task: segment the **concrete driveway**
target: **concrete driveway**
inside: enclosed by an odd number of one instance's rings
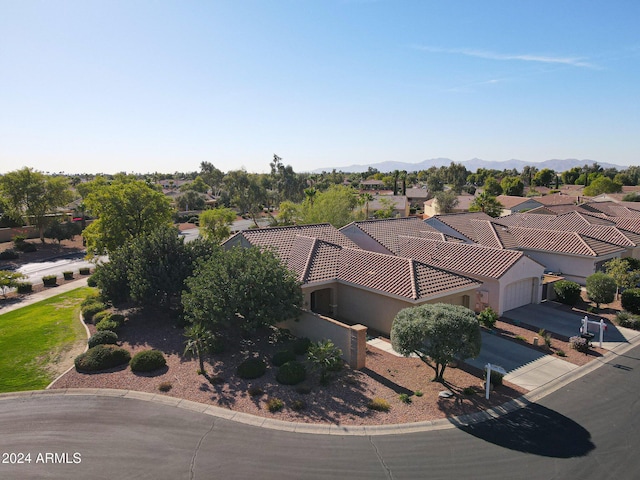
[[[568,338],[578,335],[583,316],[575,312],[567,312],[561,309],[559,305],[551,302],[547,302],[539,304],[531,304],[504,312],[503,317],[517,323],[525,323],[538,329],[542,328],[549,332],[564,336]],[[603,349],[614,350],[622,345],[627,344],[640,335],[640,332],[609,324],[604,334]],[[594,345],[598,339],[598,326],[590,326],[590,332],[595,333]],[[589,321],[599,321],[600,317],[596,315],[588,315]]]
[[[484,370],[487,363],[503,367],[507,373],[505,380],[527,389],[532,390],[548,383],[574,370],[578,366],[513,341],[507,340],[495,335],[482,331],[482,346],[480,355],[474,359],[469,359],[464,362]]]

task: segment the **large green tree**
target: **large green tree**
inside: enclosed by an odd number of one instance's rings
[[[261,326],[270,325],[296,317],[302,304],[302,295],[300,285],[294,274],[283,265],[273,252],[269,250],[263,251],[254,247],[248,248],[235,247],[227,251],[222,251],[199,264],[193,275],[186,282],[186,290],[182,296],[182,303],[186,320],[196,325],[202,325],[213,332],[232,327],[239,327],[246,331],[251,331]]]
[[[483,191],[493,196],[501,195],[503,193],[503,189],[500,183],[493,177],[489,175],[486,179],[484,184]]]
[[[233,210],[223,207],[203,211],[199,216],[200,228],[200,233],[206,238],[215,242],[221,242],[227,239],[231,233],[230,227],[236,217],[236,213]]]
[[[7,215],[18,221],[23,221],[38,228],[40,240],[45,243],[44,231],[51,219],[50,214],[56,213],[56,209],[69,203],[73,198],[68,179],[61,176],[49,176],[29,168],[24,168],[6,174],[0,177],[0,191],[3,197]]]
[[[505,176],[500,183],[504,195],[515,196],[523,196],[524,190],[524,185],[522,181],[519,177],[511,176]]]
[[[618,193],[622,191],[622,184],[616,182],[605,176],[599,176],[592,181],[588,186],[584,188],[583,193],[586,196],[595,196],[599,195],[603,193]]]
[[[459,199],[455,192],[451,190],[441,191],[435,194],[435,199],[438,214],[446,214],[453,213],[456,207],[459,203]]]
[[[441,303],[439,304],[426,304],[421,306],[402,309],[396,316],[393,323],[391,333],[391,342],[394,350],[405,356],[416,355],[434,370],[435,374],[433,381],[443,382],[445,369],[450,362],[475,357],[480,353],[481,343],[480,325],[474,312],[465,307]]]
[[[330,223],[338,229],[356,219],[354,209],[357,205],[357,198],[356,193],[352,188],[348,187],[333,185],[323,192],[318,193],[314,196],[313,201],[305,200],[302,206],[302,222],[307,224],[316,223]]]
[[[616,281],[610,276],[602,272],[596,272],[586,278],[586,289],[588,298],[592,301],[596,303],[596,308],[599,309],[601,304],[605,304],[610,303],[614,300],[617,289]]]
[[[83,233],[87,244],[87,251],[89,255],[100,255],[113,252],[119,247],[135,238],[151,232],[160,226],[171,224],[173,210],[167,197],[142,181],[133,181],[125,183],[116,182],[93,189],[85,199],[86,207],[98,218],[88,226]]]
[[[483,212],[490,216],[495,218],[500,216],[502,212],[504,207],[495,197],[484,192],[477,196],[474,200],[470,206],[469,211],[472,212]]]

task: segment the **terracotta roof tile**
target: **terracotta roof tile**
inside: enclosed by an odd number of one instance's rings
[[[476,232],[474,227],[470,221],[471,219],[482,220],[490,220],[493,218],[482,212],[466,212],[462,213],[441,215],[436,215],[432,218],[436,219],[447,225],[471,240],[476,241]]]
[[[523,252],[510,250],[491,248],[473,244],[457,243],[431,240],[414,237],[402,236],[399,243],[400,248],[399,255],[410,257],[432,266],[467,275],[475,275],[499,279],[503,275],[517,262],[524,256]]]
[[[550,230],[520,227],[509,227],[509,231],[518,242],[519,248],[537,250],[543,250],[585,256],[599,256],[622,251],[621,247],[574,232],[568,231],[554,231]]]
[[[350,224],[355,226],[382,245],[391,252],[395,252],[397,245],[397,237],[401,235],[422,236],[423,234],[428,235],[443,235],[438,230],[424,223],[424,221],[416,217],[406,217],[402,218],[363,221],[357,221]]]

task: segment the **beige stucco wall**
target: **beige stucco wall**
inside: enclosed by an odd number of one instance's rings
[[[298,337],[306,337],[315,343],[324,340],[331,340],[342,352],[342,359],[354,368],[364,368],[366,345],[366,330],[360,325],[348,325],[339,321],[307,311],[303,311],[298,320],[289,320],[278,324],[278,328],[285,328],[290,330],[292,334]]]
[[[596,262],[605,261],[614,258],[620,257],[621,253],[617,253],[599,257],[583,257],[535,251],[531,250],[525,250],[526,254],[534,260],[545,266],[547,270],[560,274],[567,279],[578,283],[585,286],[587,277],[595,272],[595,266]]]
[[[470,308],[474,307],[475,289],[471,289],[465,292],[418,302],[407,301],[356,288],[350,285],[338,284],[338,294],[337,317],[352,323],[358,323],[386,334],[390,334],[392,323],[397,313],[402,309],[426,303],[447,303],[455,305],[464,305],[463,295],[467,294],[470,298]]]

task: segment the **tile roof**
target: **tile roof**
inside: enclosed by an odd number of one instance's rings
[[[399,255],[413,258],[429,265],[464,274],[488,277],[498,279],[503,275],[517,262],[525,256],[519,251],[491,248],[473,244],[456,243],[432,240],[406,236],[401,236],[399,243]]]
[[[395,252],[397,248],[397,239],[399,235],[421,236],[426,235],[438,236],[442,237],[444,235],[436,229],[424,223],[424,221],[416,217],[403,217],[405,218],[385,219],[353,222],[340,230],[345,229],[351,225],[355,226],[372,238],[391,252]]]
[[[433,216],[432,218],[438,220],[471,240],[476,241],[476,231],[470,221],[471,219],[482,220],[490,220],[493,218],[482,212],[465,212],[461,213],[447,214]]]
[[[470,278],[427,265],[413,259],[377,253],[359,249],[344,248],[316,239],[298,237],[296,241],[299,245],[291,250],[298,258],[291,257],[287,266],[294,269],[302,283],[311,283],[332,280],[341,281],[390,294],[414,300],[429,298],[436,295],[481,285]]]
[[[582,206],[585,210],[599,213],[603,213],[609,216],[620,217],[640,217],[640,205],[637,205],[636,202],[591,202]]]
[[[274,248],[285,264],[289,260],[296,236],[300,235],[325,240],[331,243],[345,247],[354,248],[359,248],[354,242],[343,234],[333,226],[328,224],[318,224],[267,228],[243,230],[232,237],[224,244],[231,241],[237,236],[242,236],[252,245],[262,247],[269,247]]]
[[[502,204],[504,208],[509,209],[522,204],[530,200],[538,200],[535,198],[529,197],[525,197],[506,195],[500,195],[496,197],[496,198],[500,204]]]
[[[283,261],[297,276],[299,281],[306,284],[333,280],[344,282],[412,300],[424,299],[439,295],[477,287],[482,284],[473,279],[424,264],[416,260],[362,250],[350,240],[344,242],[345,236],[323,228],[297,230],[291,227],[244,231],[245,237],[253,246],[268,247],[267,240],[271,239],[279,243],[276,247]],[[332,243],[331,236],[341,239],[345,245]],[[328,238],[322,239],[312,235],[323,234]],[[291,242],[289,246],[284,245],[287,241]],[[258,234],[259,230],[266,233]]]
[[[619,246],[590,237],[576,232],[566,231],[560,231],[512,226],[508,228],[509,233],[517,240],[519,248],[526,249],[550,251],[561,253],[595,257],[623,251],[624,249]]]
[[[562,194],[552,194],[538,197],[530,197],[533,199],[546,206],[561,205],[577,204],[581,197],[577,196]]]
[[[338,280],[414,300],[424,299],[457,291],[461,289],[468,289],[478,287],[481,283],[467,277],[443,270],[412,259],[362,250],[344,248],[341,252],[340,266]]]

